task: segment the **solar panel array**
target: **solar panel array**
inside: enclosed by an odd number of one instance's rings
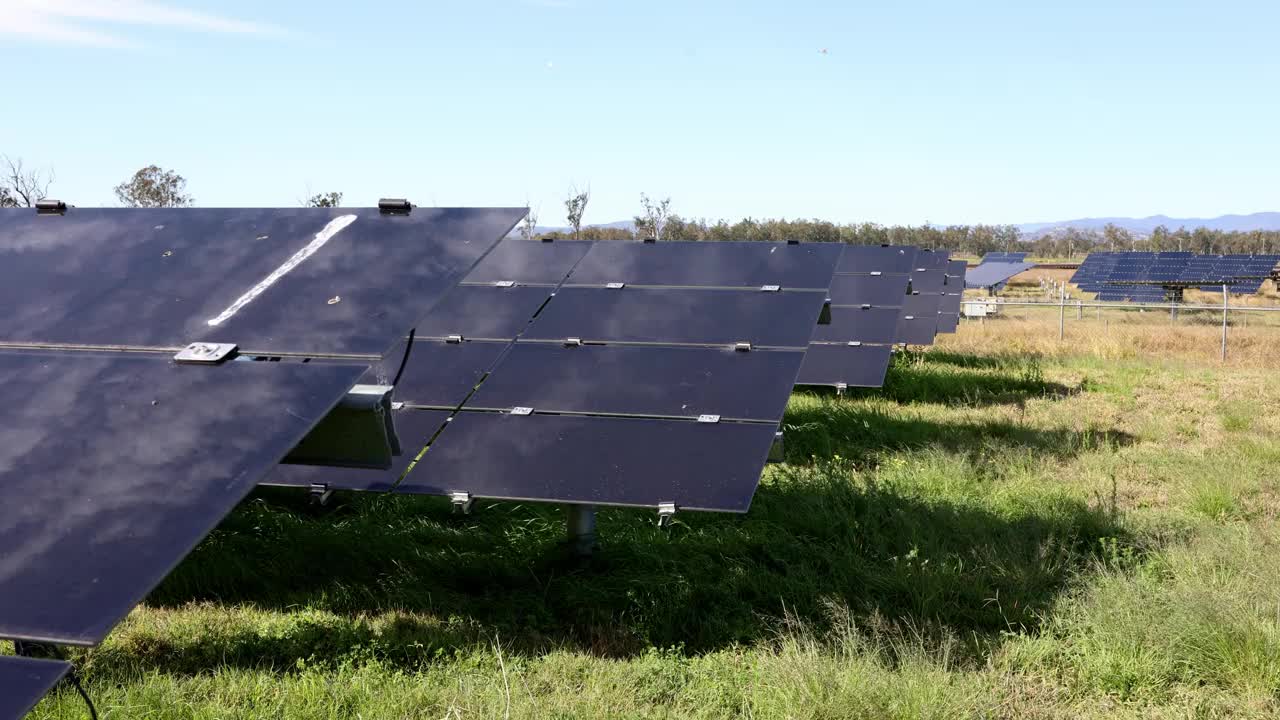
[[[396,398],[404,402],[397,423],[418,460],[382,472],[294,466],[280,468],[267,483],[459,497],[649,507],[671,504],[684,510],[747,511],[811,337],[821,316],[842,246],[771,243],[545,243],[508,240],[480,265],[420,324]]]
[[[1099,252],[1089,254],[1070,280],[1082,290],[1097,293],[1097,299],[1107,301],[1159,302],[1165,299],[1165,287],[1199,287],[1207,291],[1220,290],[1224,283],[1233,294],[1252,294],[1258,291],[1265,277],[1270,275],[1280,261],[1280,255],[1200,255],[1188,252]]]
[[[0,344],[0,484],[13,507],[0,517],[6,571],[0,591],[0,638],[67,645],[95,645],[257,484],[444,495],[465,506],[479,498],[734,512],[747,511],[794,385],[880,386],[895,344],[932,344],[935,333],[955,330],[965,269],[944,252],[831,244],[757,243],[499,242],[525,211],[420,209],[402,212],[367,210],[66,210],[50,215],[20,209],[0,213]],[[395,385],[394,423],[403,449],[385,469],[356,469],[280,463],[358,384]],[[23,686],[43,693],[30,677],[61,677],[24,659],[0,663],[0,693]],[[175,353],[191,343],[234,343],[241,351],[228,362],[195,365],[176,362]]]

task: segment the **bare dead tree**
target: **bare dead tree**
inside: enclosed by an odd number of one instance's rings
[[[537,218],[537,212],[530,206],[527,213],[521,223],[520,230],[521,237],[525,240],[532,240],[536,232]]]
[[[27,169],[20,158],[16,159],[6,155],[2,159],[0,183],[0,207],[34,207],[37,202],[48,197],[49,188],[56,177],[53,170]]]
[[[653,201],[645,194],[641,192],[643,215],[635,216],[634,221],[638,235],[650,237],[656,240],[661,240],[671,215],[669,207],[671,202],[669,197],[659,201]]]
[[[573,230],[573,235],[575,239],[579,238],[582,220],[586,208],[590,198],[590,188],[580,192],[576,188],[570,188],[569,195],[565,202],[568,221]]]

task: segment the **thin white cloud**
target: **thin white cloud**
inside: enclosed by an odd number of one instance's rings
[[[194,11],[151,0],[0,0],[0,34],[16,35],[46,42],[104,47],[131,47],[133,43],[115,27],[144,26],[165,27],[196,32],[243,34],[279,34],[281,29],[273,26]]]

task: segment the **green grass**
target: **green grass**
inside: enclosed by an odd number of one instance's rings
[[[1280,461],[1277,421],[1267,411],[1280,397],[1271,370],[1218,370],[1175,363],[937,351],[897,356],[885,389],[848,394],[796,393],[786,416],[787,462],[767,470],[749,515],[687,514],[659,530],[650,511],[608,510],[600,513],[601,550],[589,563],[573,561],[562,546],[563,516],[558,509],[517,503],[482,503],[473,516],[451,516],[447,502],[425,498],[347,496],[319,511],[291,491],[260,491],[240,506],[101,647],[78,653],[87,687],[105,718],[642,718],[1269,717],[1280,714],[1280,530],[1274,469]],[[80,699],[64,688],[39,706],[35,718],[82,718]]]

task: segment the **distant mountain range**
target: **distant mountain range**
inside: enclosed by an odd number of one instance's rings
[[[1262,212],[1245,215],[1225,215],[1213,218],[1177,218],[1161,215],[1139,218],[1116,217],[1088,218],[1057,222],[1020,224],[1018,228],[1025,237],[1033,238],[1071,228],[1083,230],[1100,230],[1108,224],[1112,224],[1139,235],[1147,235],[1161,224],[1170,230],[1176,230],[1180,227],[1191,229],[1203,227],[1213,230],[1230,231],[1280,230],[1280,212]]]
[[[1171,230],[1176,230],[1180,227],[1191,229],[1203,227],[1213,230],[1230,231],[1280,230],[1280,212],[1262,212],[1244,215],[1231,214],[1210,218],[1177,218],[1161,215],[1140,218],[1118,217],[1085,218],[1053,222],[1027,223],[1016,225],[1025,238],[1032,239],[1074,228],[1081,230],[1100,230],[1109,224],[1113,224],[1134,234],[1144,236],[1149,234],[1157,227],[1162,225]],[[593,224],[589,227],[619,228],[634,231],[634,221],[625,220],[603,224]],[[538,234],[554,232],[569,232],[568,227],[539,226],[535,229]]]

